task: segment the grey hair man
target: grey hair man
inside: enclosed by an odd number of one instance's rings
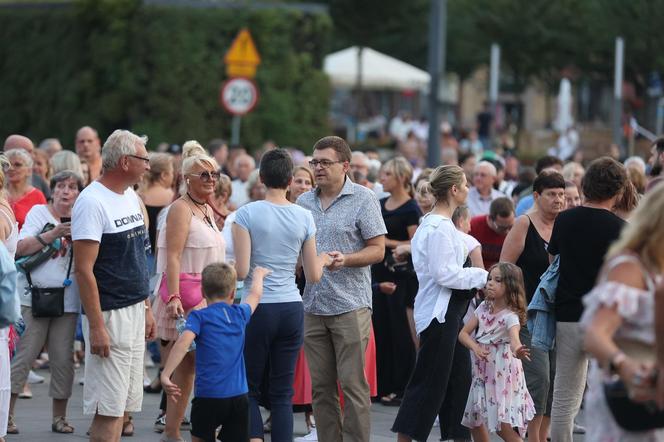
[[[132,186],[138,183],[149,168],[149,160],[146,148],[147,138],[138,136],[126,130],[116,130],[106,140],[101,153],[103,175],[82,191],[74,205],[72,217],[72,235],[77,279],[84,312],[83,331],[86,341],[85,380],[83,398],[85,414],[94,415],[90,433],[90,441],[116,441],[120,439],[124,412],[136,412],[141,410],[143,389],[142,380],[145,340],[155,337],[155,324],[148,300],[149,289],[146,256],[146,217],[139,199]]]
[[[237,208],[249,202],[248,191],[249,178],[256,167],[255,161],[249,154],[240,154],[235,160],[234,166],[236,177],[232,182],[232,195],[230,200],[233,205]]]
[[[63,150],[63,148],[60,142],[57,138],[48,138],[43,140],[39,145],[39,149],[47,153],[48,157],[51,158],[57,153]]]
[[[506,196],[501,192],[493,188],[493,186],[496,180],[497,172],[495,165],[488,161],[480,161],[475,167],[473,173],[473,186],[469,191],[467,199],[467,205],[470,210],[472,217],[489,214],[491,202],[497,198]]]

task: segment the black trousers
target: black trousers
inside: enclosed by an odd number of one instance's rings
[[[436,417],[440,412],[441,433],[446,432],[450,437],[469,438],[469,431],[460,425],[466,403],[471,381],[471,369],[469,351],[458,342],[458,336],[469,301],[467,297],[452,295],[443,325],[434,319],[420,335],[420,346],[415,367],[405,392],[402,403],[392,428],[393,432],[404,434],[417,441],[426,441],[429,435]]]
[[[372,319],[376,344],[376,357],[378,388],[378,398],[391,393],[396,393],[398,397],[402,396],[409,379],[415,363],[415,348],[410,333],[405,304],[405,300],[413,290],[417,293],[417,280],[415,275],[392,279],[397,285],[396,291],[390,295],[378,292],[373,295]]]

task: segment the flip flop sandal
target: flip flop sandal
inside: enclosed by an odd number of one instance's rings
[[[122,437],[130,437],[134,435],[135,428],[134,427],[133,420],[132,416],[129,416],[127,421],[123,421],[122,432]]]
[[[65,416],[58,416],[54,418],[52,425],[52,431],[56,433],[66,434],[70,434],[74,432],[74,428],[68,423]]]

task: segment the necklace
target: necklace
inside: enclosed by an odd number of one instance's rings
[[[205,222],[210,228],[214,229],[212,222],[207,212],[207,206],[205,202],[200,202],[193,198],[189,192],[187,192],[187,195],[189,199],[193,202],[195,206],[200,212],[203,217],[203,219]]]

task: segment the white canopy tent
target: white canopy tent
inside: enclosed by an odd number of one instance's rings
[[[429,74],[425,71],[399,60],[365,46],[362,51],[362,88],[366,90],[390,90],[399,91],[410,90],[427,91],[430,80]],[[324,71],[330,77],[332,85],[336,87],[346,87],[351,88],[356,86],[358,69],[358,47],[354,46],[325,56]]]

